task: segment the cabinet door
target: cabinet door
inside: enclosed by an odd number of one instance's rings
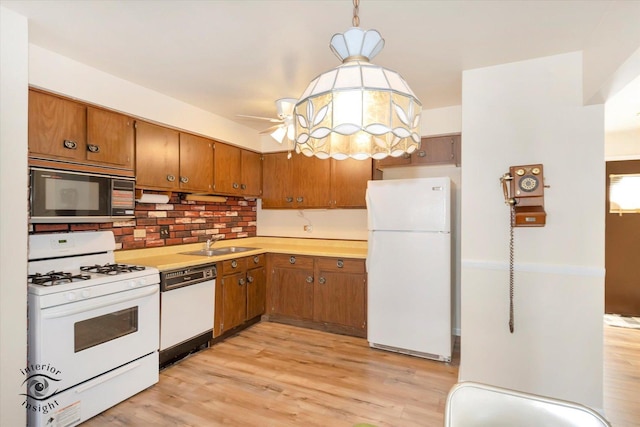
[[[458,154],[460,138],[460,135],[450,135],[452,136],[429,137],[421,139],[421,148],[412,154],[412,162],[416,164],[425,164],[429,165],[440,164],[459,164]]]
[[[86,160],[86,107],[81,104],[54,96],[30,90],[28,104],[28,144],[30,156],[41,156],[81,162]]]
[[[265,267],[256,267],[248,270],[246,279],[247,281],[247,309],[246,320],[248,320],[265,313],[266,289],[266,271]]]
[[[262,154],[242,149],[241,154],[242,173],[241,194],[248,196],[254,196],[259,197],[262,193]]]
[[[331,195],[332,207],[343,208],[366,208],[365,193],[366,195],[367,182],[372,179],[372,159],[362,160],[349,159],[341,160],[331,159]]]
[[[314,284],[313,269],[313,258],[305,256],[283,255],[272,255],[271,260],[270,293],[270,301],[269,314],[278,315],[292,319],[313,320],[313,288]]]
[[[331,258],[317,258],[315,272],[316,280],[314,291],[314,321],[340,325],[362,331],[366,331],[366,274],[363,260]]]
[[[294,190],[293,199],[293,208],[328,208],[330,204],[330,161],[326,159],[320,159],[316,157],[308,157],[301,154],[294,154],[292,160],[291,184]]]
[[[239,271],[234,274],[224,275],[221,282],[222,288],[222,296],[223,300],[222,305],[222,332],[225,332],[243,323],[246,318],[246,271]]]
[[[269,209],[280,209],[293,207],[293,189],[290,184],[291,168],[292,160],[288,158],[288,153],[284,152],[268,153],[264,154],[263,167],[263,177],[262,208]]]
[[[185,191],[202,192],[211,192],[213,184],[213,143],[211,140],[190,134],[180,133],[180,189]]]
[[[118,113],[91,107],[87,107],[87,150],[86,155],[87,159],[93,163],[100,163],[107,164],[129,170],[133,170],[134,164],[134,135],[133,120],[129,117]]]
[[[179,190],[179,133],[171,129],[143,122],[136,122],[136,186],[141,188]]]
[[[241,149],[237,147],[217,142],[216,141],[214,151],[214,188],[216,193],[225,194],[240,194],[241,178]]]

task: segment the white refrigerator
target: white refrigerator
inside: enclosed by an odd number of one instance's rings
[[[366,262],[368,275],[368,340],[371,347],[449,362],[452,352],[451,305],[451,183],[448,177],[428,178],[368,181],[366,197],[368,216],[368,253]]]

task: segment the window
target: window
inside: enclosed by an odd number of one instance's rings
[[[622,214],[625,213],[640,213],[640,174],[612,174],[608,176],[610,180],[609,187],[609,212]]]

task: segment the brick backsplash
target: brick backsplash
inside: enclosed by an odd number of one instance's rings
[[[167,204],[136,203],[135,219],[107,223],[75,224],[34,224],[32,233],[112,230],[114,234],[118,249],[134,249],[204,242],[213,235],[224,235],[223,239],[230,239],[256,236],[256,201],[235,197],[228,197],[226,202],[198,202],[181,200],[179,193],[173,193]],[[169,226],[169,237],[160,237],[160,228],[163,224]],[[144,238],[134,237],[134,230],[145,230],[146,234]]]

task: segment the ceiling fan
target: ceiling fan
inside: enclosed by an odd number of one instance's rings
[[[277,118],[271,118],[247,115],[238,115],[238,117],[267,121],[276,124],[260,132],[262,134],[270,134],[270,136],[281,144],[283,143],[285,139],[290,143],[294,140],[293,109],[298,99],[290,98],[282,98],[275,101],[277,112]]]

